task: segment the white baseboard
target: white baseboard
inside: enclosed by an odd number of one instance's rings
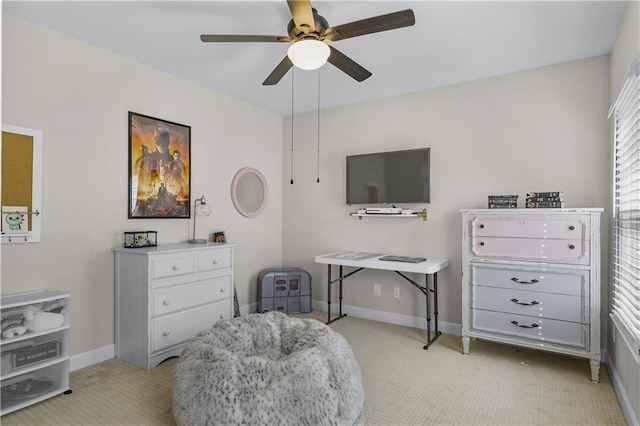
[[[606,360],[605,364],[617,397],[628,425],[640,425],[640,419],[635,416],[631,402],[625,390],[618,372],[617,371],[614,365],[606,355],[604,358]]]
[[[248,314],[257,312],[257,308],[258,304],[256,303],[250,303],[252,304],[240,306],[240,315],[243,316],[248,315]]]
[[[402,314],[398,314],[345,305],[343,303],[343,313],[347,313],[350,316],[376,321],[393,324],[422,329],[426,329],[427,323],[426,318],[413,316]],[[446,322],[439,320],[438,325],[439,331],[446,334],[461,336],[461,325],[453,323]],[[313,309],[316,309],[327,312],[327,303],[323,301],[319,301],[313,300],[312,305]],[[332,304],[331,309],[331,313],[339,313],[339,306],[336,304]],[[435,326],[434,321],[434,317],[432,316],[431,328],[433,330]]]
[[[70,371],[74,371],[83,368],[111,359],[115,357],[115,345],[109,345],[76,355],[70,357]]]
[[[397,314],[357,307],[343,304],[343,313],[347,313],[350,316],[382,322],[416,328],[426,329],[427,322],[425,318],[412,316],[401,314]],[[458,324],[439,321],[438,324],[439,331],[443,333],[461,336],[461,325]],[[257,312],[257,302],[252,304],[241,306],[240,311],[241,315]],[[312,309],[327,312],[327,303],[323,301],[312,300]],[[336,304],[332,304],[331,309],[332,313],[338,313],[340,307]],[[432,330],[435,326],[432,317]]]

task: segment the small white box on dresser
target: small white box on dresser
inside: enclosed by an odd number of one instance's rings
[[[215,243],[199,244],[177,243],[145,248],[114,248],[115,260],[116,312],[115,342],[116,358],[148,370],[153,368],[168,357],[179,356],[186,342],[199,332],[212,326],[220,319],[233,318],[234,245]]]
[[[462,325],[463,353],[469,354],[471,338],[515,345],[590,359],[592,381],[598,382],[601,357],[600,350],[600,220],[601,208],[583,208],[579,209],[516,209],[502,210],[486,209],[462,210]]]

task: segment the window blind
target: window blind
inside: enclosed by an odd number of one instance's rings
[[[613,235],[614,243],[612,254],[612,283],[613,295],[611,316],[618,329],[636,355],[640,357],[640,59],[633,66],[613,106],[612,112],[615,120],[614,163]]]

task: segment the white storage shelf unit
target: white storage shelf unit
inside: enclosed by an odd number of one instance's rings
[[[469,353],[470,339],[474,338],[537,349],[589,359],[591,366],[591,380],[598,381],[601,356],[600,350],[600,216],[602,209],[479,209],[462,211],[463,264],[462,299],[463,353]]]
[[[0,341],[1,364],[0,373],[1,385],[0,416],[44,400],[69,390],[69,345],[68,341],[69,325],[68,315],[69,301],[69,294],[64,292],[50,291],[37,291],[1,296],[0,301],[0,314],[4,323],[10,317],[20,317],[29,306],[46,309],[52,306],[57,306],[56,312],[63,316],[62,324],[53,328],[37,332],[27,331],[23,334],[7,338],[3,335]]]

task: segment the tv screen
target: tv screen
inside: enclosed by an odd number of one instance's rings
[[[350,205],[356,204],[430,203],[430,148],[417,149],[357,155],[346,156],[346,203]]]

